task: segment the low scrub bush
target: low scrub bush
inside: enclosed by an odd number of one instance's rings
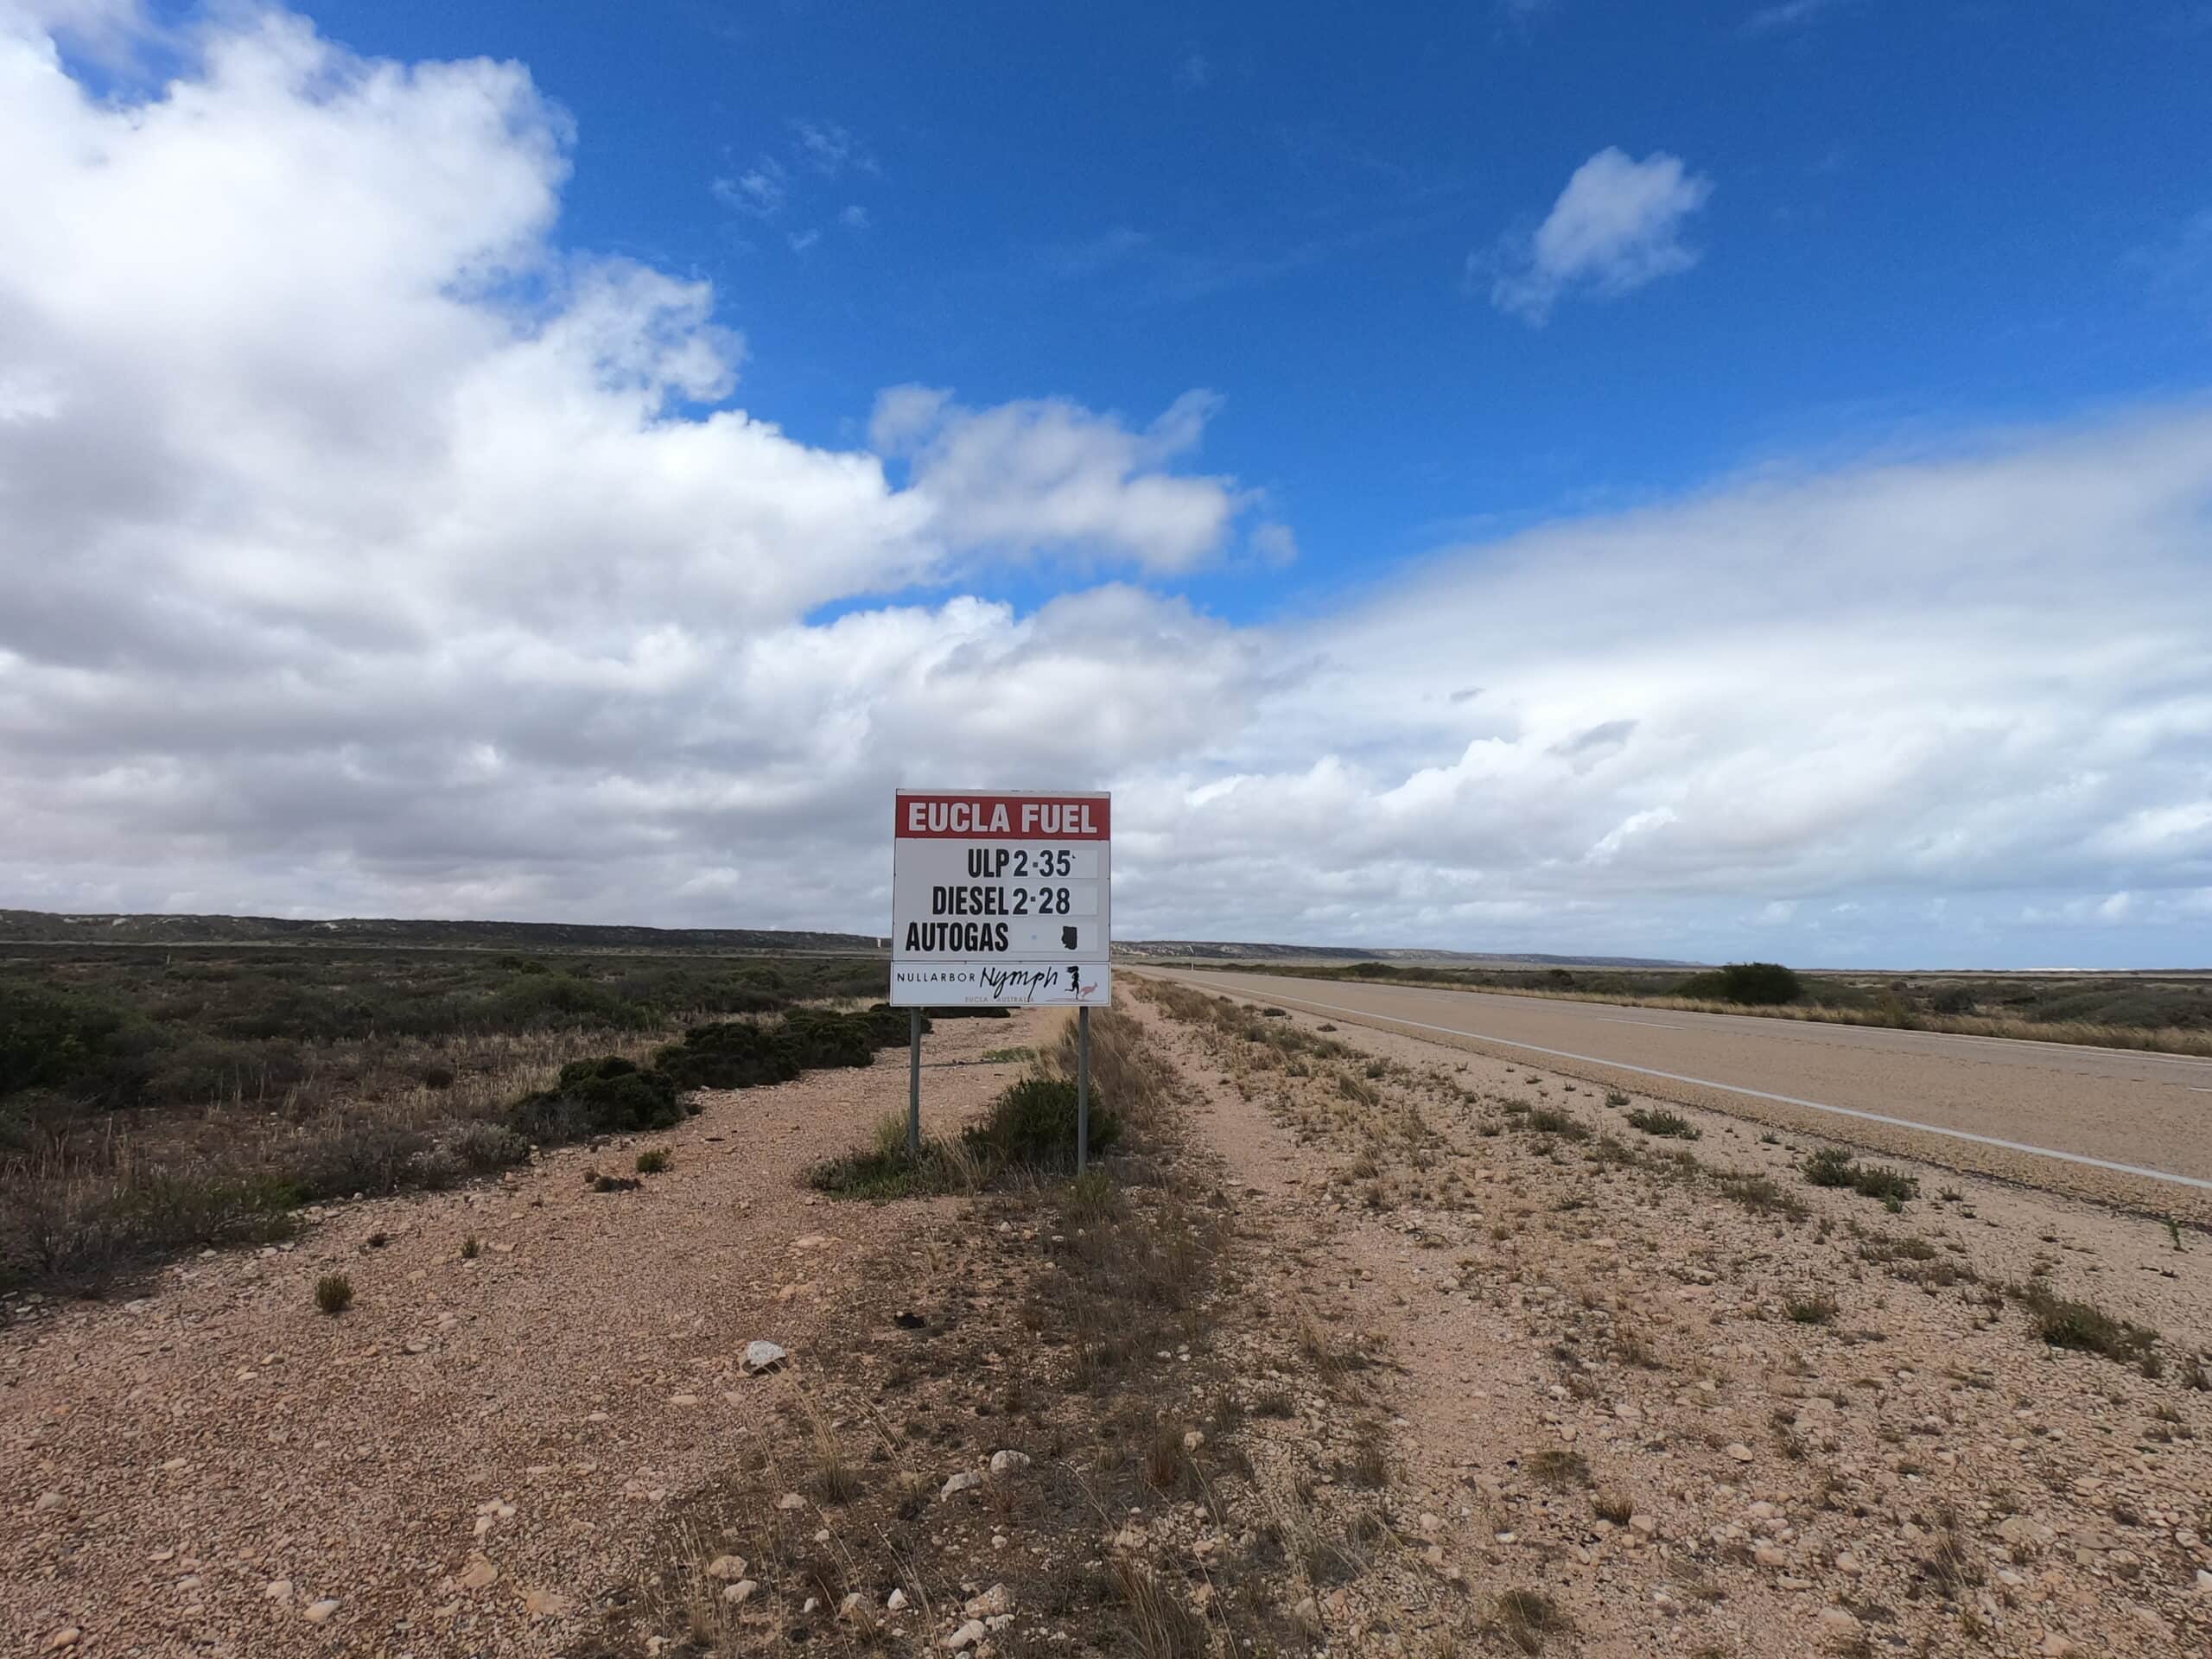
[[[315,1288],[315,1296],[317,1306],[325,1315],[336,1316],[345,1312],[352,1306],[354,1292],[350,1278],[344,1274],[334,1274],[319,1277]]]
[[[635,1169],[639,1174],[664,1173],[671,1167],[671,1155],[664,1149],[653,1148],[638,1153],[635,1161]]]
[[[1557,1135],[1567,1140],[1580,1141],[1589,1138],[1591,1131],[1576,1119],[1566,1113],[1545,1107],[1538,1107],[1528,1110],[1525,1119],[1526,1128],[1535,1132]]]
[[[2027,1309],[2033,1333],[2051,1346],[2094,1353],[2140,1370],[2155,1377],[2162,1368],[2154,1350],[2159,1338],[2157,1330],[2114,1318],[2090,1304],[2060,1297],[2041,1284],[2014,1287],[2012,1294]]]
[[[1847,1188],[1897,1208],[1918,1194],[1918,1181],[1887,1166],[1858,1164],[1840,1147],[1826,1147],[1808,1157],[1803,1166],[1806,1181],[1812,1185],[1827,1188]]]
[[[1724,1001],[1747,1006],[1778,1006],[1799,1001],[1805,988],[1798,974],[1779,963],[1753,962],[1727,964],[1718,969],[1694,976],[1677,987],[1676,995]]]
[[[677,1083],[664,1071],[642,1069],[634,1061],[612,1055],[595,1059],[574,1062],[562,1068],[556,1087],[525,1096],[510,1109],[510,1125],[517,1133],[543,1143],[552,1143],[602,1134],[648,1132],[672,1128],[686,1116]]]
[[[1675,1113],[1662,1110],[1635,1109],[1629,1112],[1625,1120],[1633,1127],[1655,1137],[1694,1140],[1700,1137],[1700,1132],[1682,1117]]]

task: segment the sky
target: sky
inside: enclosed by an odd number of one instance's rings
[[[2212,966],[2212,4],[2204,0],[1476,1],[1395,6],[908,6],[683,0],[195,5],[0,1],[0,907],[842,928],[887,925],[889,793],[898,785],[1113,789],[1116,934],[1902,966]]]

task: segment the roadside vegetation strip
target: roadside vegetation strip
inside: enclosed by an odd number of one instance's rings
[[[898,1255],[859,1274],[864,1302],[840,1314],[842,1338],[755,1384],[779,1392],[780,1423],[719,1478],[670,1500],[645,1573],[609,1609],[605,1651],[674,1655],[779,1650],[794,1642],[828,1652],[992,1644],[998,1652],[1066,1651],[1195,1659],[1210,1652],[1302,1652],[1320,1632],[1317,1596],[1355,1573],[1388,1533],[1380,1492],[1317,1495],[1269,1446],[1321,1444],[1354,1466],[1358,1437],[1325,1422],[1321,1402],[1363,1389],[1356,1365],[1312,1381],[1299,1323],[1273,1317],[1248,1294],[1255,1262],[1212,1157],[1191,1141],[1178,1076],[1143,1023],[1122,1011],[1092,1016],[1093,1124],[1112,1123],[1116,1137],[1080,1179],[1069,1178],[1061,1086],[1072,1063],[1072,1031],[1041,1046],[1035,1069],[916,1166],[890,1132],[808,1174],[817,1187],[875,1199],[967,1191],[952,1209],[921,1208]],[[1341,1336],[1311,1338],[1333,1357]]]
[[[867,1065],[878,1048],[906,1040],[906,1011],[841,1011],[801,1000],[880,989],[880,963],[569,958],[558,969],[534,958],[478,952],[264,951],[250,956],[83,950],[0,958],[0,1281],[82,1292],[181,1249],[285,1238],[302,1206],[353,1196],[442,1188],[522,1161],[532,1145],[671,1128],[687,1115],[689,1091],[779,1082],[824,1066]]]
[[[1713,1090],[1719,1094],[1775,1103],[1970,1145],[2011,1152],[2195,1192],[2212,1192],[2212,1180],[1925,1122],[1860,1109],[1839,1106],[1713,1079],[1702,1078],[1629,1063],[1358,1008],[1295,998],[1284,998],[1309,1013],[1331,1014],[1382,1028],[1398,1027],[1453,1039],[1480,1050],[1484,1045],[1579,1063],[1611,1073],[1626,1073]],[[2018,1175],[1997,1173],[1999,1179],[2018,1179]]]
[[[1784,984],[1762,974],[1732,988],[1720,976],[1732,970],[1665,977],[1676,982],[1665,988],[1637,984],[1655,976],[1627,976],[1607,970],[1512,975],[1499,970],[1430,971],[1381,963],[1319,966],[1249,962],[1155,963],[1181,971],[1249,973],[1325,982],[1351,982],[1866,1027],[1983,1039],[2132,1051],[2212,1061],[2212,976],[2164,981],[2086,975],[2053,985],[2042,980],[1906,980],[1910,995],[1889,985],[1872,991],[1857,982],[1874,976],[1804,973],[1794,996],[1776,997]],[[2009,992],[2045,1000],[2045,1007],[2085,1008],[2089,1014],[1976,1013],[1975,987],[1994,1000]],[[1730,969],[1773,969],[1777,964],[1745,963]]]

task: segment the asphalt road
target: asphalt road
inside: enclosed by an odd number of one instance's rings
[[[1841,1139],[1915,1153],[2043,1184],[2057,1173],[2100,1191],[2107,1176],[2125,1184],[2137,1202],[2148,1185],[2200,1198],[2212,1192],[2212,1061],[2113,1050],[1459,991],[1249,974],[1147,969],[1198,986],[1329,1019],[1347,1020],[1471,1046],[1535,1065],[1615,1081],[1630,1090],[1782,1121]]]

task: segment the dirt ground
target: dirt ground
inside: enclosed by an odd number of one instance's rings
[[[639,1142],[546,1154],[501,1185],[333,1208],[294,1248],[180,1263],[130,1304],[16,1305],[0,1351],[0,1650],[94,1654],[671,1655],[815,1647],[1001,1655],[1392,1654],[2212,1654],[2211,1238],[2074,1200],[1885,1158],[1920,1186],[1900,1207],[1802,1179],[1814,1140],[1714,1111],[1674,1107],[1694,1139],[1630,1127],[1651,1101],[1559,1074],[1312,1017],[1179,1017],[1139,997],[1129,1005],[1173,1069],[1181,1137],[1166,1169],[1114,1160],[1139,1203],[1122,1222],[1052,1193],[839,1204],[804,1190],[799,1175],[904,1102],[904,1059],[708,1100],[639,1192],[589,1192],[587,1170],[629,1171]],[[1061,1015],[940,1025],[925,1084],[933,1123],[975,1112],[1019,1071],[982,1053],[1047,1040]],[[2120,1358],[2041,1340],[2018,1294],[2037,1286],[2113,1315]],[[348,1274],[356,1303],[334,1319],[312,1306],[319,1274]],[[754,1338],[789,1348],[791,1369],[749,1377],[739,1362]],[[1110,1278],[1122,1249],[1154,1251],[1156,1280]],[[1190,1287],[1170,1329],[1148,1305],[1152,1283]],[[1070,1313],[1100,1290],[1126,1295],[1127,1319]],[[767,1513],[788,1540],[732,1544]]]
[[[0,1338],[0,1636],[10,1651],[37,1652],[76,1630],[70,1650],[94,1654],[550,1653],[584,1632],[596,1588],[633,1573],[666,1497],[708,1479],[772,1422],[772,1392],[741,1371],[742,1350],[758,1338],[802,1353],[842,1317],[861,1263],[892,1250],[913,1212],[830,1203],[799,1185],[806,1165],[863,1141],[877,1117],[905,1106],[907,1056],[900,1048],[864,1071],[823,1072],[778,1088],[702,1096],[705,1110],[669,1134],[546,1153],[502,1184],[333,1207],[291,1246],[207,1255],[171,1268],[128,1303],[17,1304]],[[1036,1040],[1050,1015],[942,1022],[925,1041],[925,1107],[934,1127],[969,1116],[1020,1070],[980,1056]],[[588,1191],[588,1168],[629,1176],[637,1149],[665,1147],[672,1166],[631,1192]],[[353,1306],[337,1319],[316,1312],[314,1285],[331,1272],[352,1279]]]

